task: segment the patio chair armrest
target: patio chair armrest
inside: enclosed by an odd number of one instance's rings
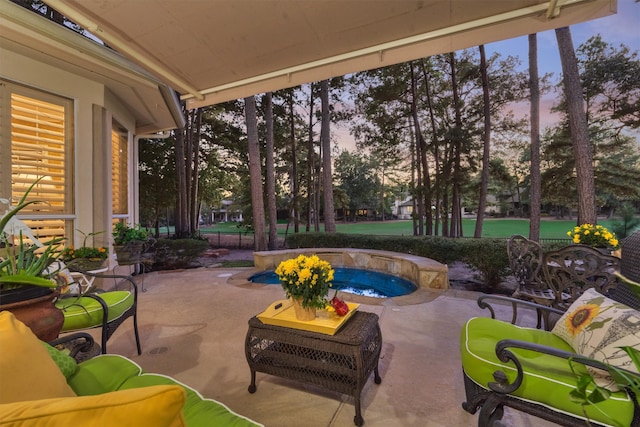
[[[549,330],[551,325],[546,324],[550,313],[561,316],[565,311],[559,309],[516,298],[506,296],[494,295],[482,295],[477,299],[477,303],[480,308],[490,310],[491,318],[496,319],[496,313],[491,301],[492,299],[494,304],[499,303],[502,305],[511,305],[512,315],[510,323],[515,325],[518,319],[518,307],[535,310],[538,315],[542,314],[542,318],[545,319],[544,329]]]
[[[527,350],[560,358],[567,360],[568,368],[570,363],[575,363],[611,372],[611,366],[602,362],[574,353],[543,345],[520,340],[506,339],[498,342],[495,348],[496,355],[501,362],[505,363],[512,362],[515,366],[517,371],[517,375],[513,382],[509,383],[507,375],[501,370],[495,371],[493,375],[496,382],[488,382],[488,387],[495,392],[505,394],[510,394],[517,390],[522,384],[524,377],[524,370],[517,354],[510,349],[518,349]],[[625,375],[629,381],[633,382],[636,389],[640,386],[640,374],[620,368],[615,368],[616,371]],[[628,384],[618,384],[623,388],[629,388]],[[576,376],[576,388],[578,384],[578,379]]]
[[[47,343],[53,347],[63,347],[69,350],[69,355],[79,362],[100,353],[99,346],[95,341],[92,335],[84,332],[76,332],[56,339]]]
[[[138,292],[138,288],[136,283],[134,279],[131,275],[121,275],[102,273],[94,273],[77,269],[73,271],[75,271],[89,277],[104,279],[114,279],[115,286],[115,290],[128,290],[132,291],[137,299]],[[130,289],[123,289],[122,286],[125,282]]]

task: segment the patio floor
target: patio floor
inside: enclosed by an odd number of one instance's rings
[[[108,351],[130,357],[146,371],[167,374],[200,391],[204,396],[221,401],[233,410],[269,427],[303,426],[308,427],[353,426],[354,409],[353,398],[257,372],[257,393],[249,394],[250,373],[244,354],[244,344],[248,320],[265,309],[274,300],[285,298],[281,286],[250,284],[245,279],[253,268],[201,268],[190,270],[151,273],[144,275],[144,291],[139,293],[139,326],[143,355],[137,356],[130,319],[126,321],[109,340]],[[477,292],[450,290],[439,292],[420,290],[410,296],[380,300],[362,297],[345,298],[350,301],[360,302],[359,310],[377,313],[380,317],[383,343],[379,366],[382,383],[376,386],[371,377],[362,393],[362,409],[366,427],[385,426],[460,427],[477,425],[477,415],[470,415],[461,408],[464,392],[459,353],[459,331],[465,321],[473,316],[489,316],[488,311],[479,309],[475,302]],[[507,426],[520,427],[553,425],[542,420],[507,410],[504,420]]]

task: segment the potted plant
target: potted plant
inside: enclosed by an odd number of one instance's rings
[[[308,321],[315,319],[315,310],[325,308],[327,304],[327,295],[332,281],[334,277],[334,271],[328,262],[320,259],[316,254],[309,257],[300,254],[298,257],[286,260],[280,263],[275,271],[279,278],[287,297],[292,299],[295,312],[298,320]]]
[[[573,243],[586,245],[595,248],[605,255],[613,255],[619,252],[620,246],[619,242],[615,234],[602,225],[586,224],[576,226],[568,231],[567,235],[572,239]]]
[[[26,242],[22,231],[18,232],[17,243],[10,226],[16,223],[16,215],[24,208],[39,201],[27,201],[27,197],[32,188],[39,182],[41,178],[33,183],[14,208],[8,208],[0,218],[0,245],[5,249],[0,257],[0,311],[7,310],[13,312],[15,316],[32,329],[39,338],[45,341],[51,341],[57,337],[63,325],[64,319],[63,313],[54,306],[53,302],[59,293],[57,279],[59,272],[52,264],[58,256],[58,248],[62,239],[57,238],[50,241],[42,247]],[[9,204],[8,199],[1,199],[1,203]]]
[[[116,253],[119,264],[127,264],[139,262],[141,254],[150,238],[150,234],[147,230],[142,228],[138,225],[129,226],[128,224],[120,222],[115,225],[112,234],[114,241],[114,249]]]
[[[100,269],[103,265],[108,256],[108,249],[103,246],[97,247],[87,246],[87,239],[102,233],[103,231],[89,233],[87,234],[79,230],[76,230],[84,236],[82,247],[75,248],[71,245],[66,247],[65,248],[60,255],[60,259],[67,264],[70,269],[78,269],[84,271],[91,271]]]

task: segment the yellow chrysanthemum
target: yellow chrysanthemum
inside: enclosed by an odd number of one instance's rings
[[[282,261],[275,270],[281,282],[287,297],[298,298],[302,300],[303,306],[309,306],[319,308],[324,308],[325,299],[334,276],[334,271],[328,262],[320,259],[317,255],[308,256],[300,255],[295,258]]]
[[[583,224],[582,225],[574,227],[566,233],[575,244],[583,244],[595,247],[610,247],[613,249],[619,248],[619,242],[616,238],[615,233],[610,232],[607,228],[601,225]]]
[[[600,306],[595,304],[586,304],[577,308],[572,312],[568,314],[565,320],[565,324],[569,333],[573,336],[575,336],[587,326],[589,325],[599,312]]]

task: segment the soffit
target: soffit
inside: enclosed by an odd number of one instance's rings
[[[176,89],[191,108],[225,101],[363,70],[370,69],[569,25],[616,13],[617,0],[366,0],[226,0],[204,1],[150,0],[44,0],[49,4]]]
[[[111,91],[134,117],[136,125],[135,134],[145,134],[175,128],[181,124],[182,117],[177,100],[169,87],[144,69],[118,53],[21,7],[7,1],[2,0],[0,8],[0,50],[9,50],[74,74],[102,84]]]

